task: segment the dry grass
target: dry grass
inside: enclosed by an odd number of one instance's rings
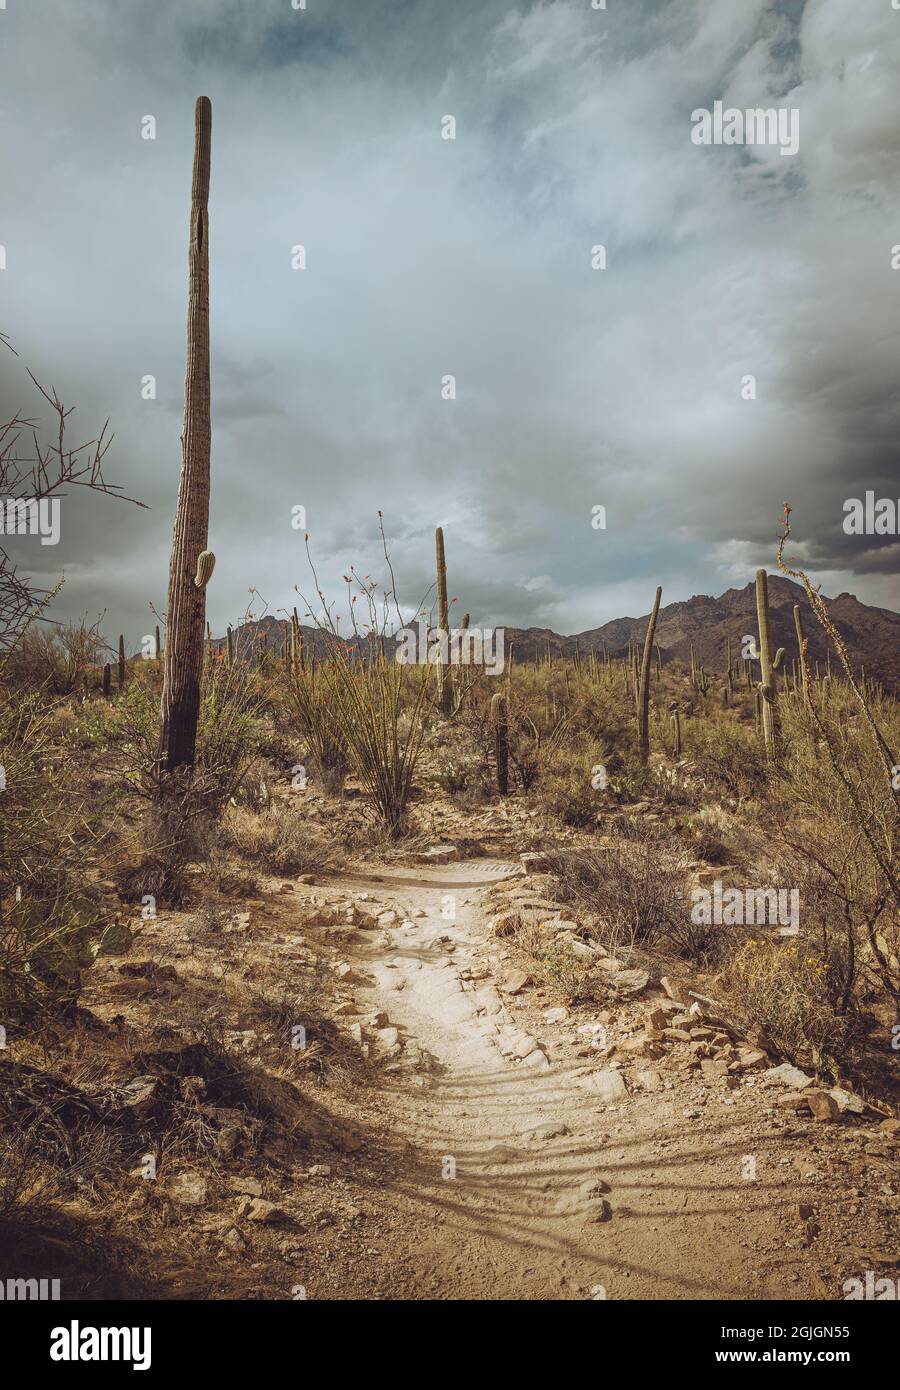
[[[245,861],[273,875],[295,876],[304,873],[322,872],[334,864],[339,848],[323,831],[307,821],[289,805],[279,801],[256,813],[242,807],[230,806],[218,829],[217,835],[219,846],[233,852]]]

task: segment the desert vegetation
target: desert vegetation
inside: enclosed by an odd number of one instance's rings
[[[562,1007],[599,1006],[606,997],[603,958],[618,958],[634,975],[688,975],[770,1053],[856,1091],[889,1114],[897,1102],[892,1046],[900,988],[893,749],[900,745],[900,720],[893,695],[836,662],[818,678],[805,661],[803,625],[822,616],[797,602],[798,650],[767,654],[763,606],[757,658],[732,659],[744,635],[736,632],[718,670],[690,666],[651,648],[652,618],[643,650],[581,652],[576,660],[508,664],[498,677],[474,667],[398,663],[396,633],[375,610],[371,581],[357,586],[371,622],[349,638],[289,621],[273,652],[240,623],[223,640],[203,635],[194,764],[181,769],[174,795],[158,756],[165,650],[128,656],[118,682],[108,681],[107,646],[95,626],[27,624],[4,658],[0,729],[5,777],[0,892],[0,1015],[18,1061],[3,1065],[2,1113],[17,1137],[4,1153],[4,1221],[40,1233],[51,1201],[91,1184],[108,1192],[149,1147],[163,1164],[186,1152],[216,1164],[227,1141],[190,1098],[173,1096],[151,1139],[126,1098],[148,1039],[113,1029],[93,1012],[93,979],[111,962],[126,981],[144,926],[174,914],[215,937],[275,880],[329,881],[356,863],[411,865],[448,840],[461,857],[536,858],[554,897],[579,925],[575,936],[549,930],[539,910],[519,914],[504,943]],[[174,1050],[193,1048],[207,1088],[236,1095],[255,1144],[286,1144],[284,1108],[303,1107],[305,1089],[344,1084],[359,1066],[328,1027],[275,1101],[257,1097],[282,1071],[257,1058],[242,1081],[215,1011],[200,1020],[195,1002]],[[801,907],[797,931],[772,921],[723,924],[696,914],[697,889],[717,881],[727,889],[797,890]],[[302,994],[283,997],[284,1018],[319,1018],[331,978],[315,950]],[[258,980],[267,1011],[284,986]],[[154,989],[165,989],[167,967],[149,972]]]
[[[898,1005],[900,1001],[900,874],[897,863],[900,727],[896,692],[858,670],[813,581],[790,560],[791,508],[772,562],[796,583],[795,648],[774,645],[767,570],[755,574],[755,630],[731,630],[716,659],[678,658],[660,644],[663,590],[658,586],[639,640],[523,656],[500,645],[500,661],[471,660],[469,613],[451,627],[452,532],[436,528],[434,585],[412,604],[380,518],[381,551],[345,577],[351,627],[342,634],[310,554],[307,576],[287,576],[299,603],[284,621],[248,613],[214,635],[205,610],[216,563],[209,544],[210,446],[208,303],[210,103],[198,102],[190,223],[188,349],[182,464],[166,609],[151,642],[55,618],[58,591],[41,592],[0,554],[0,1038],[0,1238],[42,1270],[66,1269],[81,1291],[169,1296],[212,1282],[179,1251],[178,1221],[232,1205],[193,1231],[202,1252],[224,1262],[214,1296],[247,1296],[246,1266],[270,1271],[305,1255],[296,1239],[254,1246],[247,1229],[291,1223],[264,1191],[331,1175],[323,1154],[355,1155],[355,1181],[373,1190],[410,1155],[392,1150],[381,1110],[389,1081],[408,1066],[424,1090],[441,1068],[423,1044],[405,1045],[381,1008],[365,1012],[355,995],[369,932],[398,953],[381,972],[399,969],[418,908],[375,910],[371,891],[386,871],[416,889],[415,866],[499,864],[529,884],[480,924],[512,972],[498,1003],[486,985],[469,1011],[511,1062],[538,1069],[550,1061],[530,1034],[503,1035],[510,1000],[533,988],[550,1027],[573,1015],[593,1040],[619,1018],[626,1035],[602,1047],[604,1059],[663,1058],[669,1045],[690,1049],[674,1070],[730,1085],[749,1072],[805,1069],[815,1118],[877,1117],[887,1144],[896,1141]],[[0,431],[0,463],[10,495],[44,497],[77,482],[104,494],[105,430],[80,456],[65,447],[66,406],[44,392],[59,421],[58,441],[25,472],[12,451],[22,420]],[[613,1064],[600,1074],[605,1103],[630,1094]],[[348,1251],[360,1251],[360,1208],[346,1200]],[[831,653],[824,667],[808,657],[813,624]],[[490,973],[477,962],[460,975],[460,997]],[[315,1231],[336,1225],[335,1213],[309,1201]],[[589,1194],[597,1225],[610,1216],[601,1186]],[[649,989],[665,1003],[637,1021]],[[437,934],[422,947],[426,965],[443,941]],[[593,1055],[576,1033],[567,1045]]]

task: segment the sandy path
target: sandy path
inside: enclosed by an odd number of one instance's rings
[[[757,1094],[713,1095],[680,1080],[660,1094],[628,1096],[612,1105],[583,1090],[585,1063],[554,1057],[551,1028],[540,1039],[549,1049],[514,1062],[497,1049],[498,1027],[522,1036],[510,1014],[517,1006],[496,991],[500,943],[488,934],[482,889],[506,870],[502,866],[471,862],[342,879],[348,889],[368,893],[367,906],[394,907],[407,920],[373,936],[351,958],[361,981],[355,992],[365,1007],[385,1012],[408,1048],[419,1045],[428,1070],[398,1072],[395,1125],[417,1158],[391,1185],[417,1219],[405,1261],[415,1268],[423,1298],[701,1298],[808,1297],[808,1258],[772,1238],[772,1221],[797,1197],[796,1172],[776,1167],[779,1134],[768,1133]],[[752,1185],[741,1176],[750,1142],[763,1172]],[[702,1122],[683,1114],[699,1102]],[[445,919],[451,900],[456,918]]]

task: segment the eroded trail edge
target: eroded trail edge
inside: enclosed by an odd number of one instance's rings
[[[549,1006],[504,943],[502,910],[545,900],[516,864],[471,861],[362,872],[309,891],[318,905],[343,913],[342,958],[333,967],[349,993],[343,1009],[357,1044],[382,1062],[392,1129],[406,1144],[408,1160],[386,1184],[385,1196],[403,1202],[408,1246],[403,1258],[415,1264],[423,1298],[757,1298],[829,1296],[809,1262],[810,1220],[839,1199],[832,1176],[845,1157],[847,1133],[800,1117],[810,1080],[768,1058],[627,966],[608,960],[623,988],[610,1008]],[[546,901],[548,933],[569,930],[558,905]]]

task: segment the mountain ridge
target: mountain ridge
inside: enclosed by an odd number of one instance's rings
[[[712,673],[725,671],[727,640],[731,639],[732,661],[739,661],[744,637],[757,635],[754,581],[742,587],[728,589],[718,596],[698,595],[660,607],[655,639],[663,660],[680,660],[689,664],[693,645],[695,661]],[[856,670],[864,669],[890,689],[900,688],[900,612],[861,603],[854,594],[844,591],[832,599],[822,596]],[[514,661],[532,662],[547,658],[548,647],[553,660],[570,660],[595,653],[616,658],[626,653],[629,643],[643,644],[649,613],[634,617],[621,617],[568,636],[548,627],[504,627],[506,651]],[[802,586],[780,575],[768,575],[771,630],[774,644],[785,648],[786,668],[799,655],[792,608],[799,603],[811,668],[826,666],[829,650],[832,667],[839,666],[837,655],[810,607]],[[262,633],[269,648],[277,651],[290,632],[290,621],[269,616],[235,627],[238,654],[242,654],[255,634]],[[305,643],[318,659],[328,651],[325,630],[300,624]],[[222,649],[224,638],[214,638],[213,646]],[[359,644],[356,638],[343,638],[352,647]]]

